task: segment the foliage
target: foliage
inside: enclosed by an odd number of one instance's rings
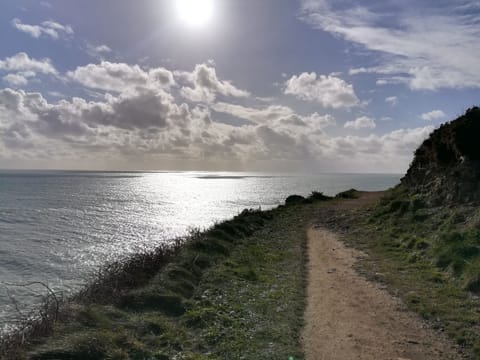
[[[354,199],[358,198],[358,191],[354,189],[351,189],[340,193],[336,195],[336,198],[343,199]]]

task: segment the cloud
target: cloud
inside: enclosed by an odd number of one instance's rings
[[[268,125],[276,128],[287,127],[293,128],[297,127],[297,131],[300,131],[298,127],[308,129],[308,131],[317,130],[321,130],[325,128],[336,124],[335,118],[331,114],[321,115],[316,113],[306,116],[302,116],[295,113],[294,110],[288,107],[279,105],[272,105],[267,107],[261,108],[246,107],[244,106],[225,103],[217,103],[212,106],[212,109],[218,112],[227,114],[262,125]]]
[[[398,97],[396,96],[393,96],[385,98],[385,102],[391,105],[392,106],[396,106],[398,103]]]
[[[12,72],[3,77],[3,81],[4,81],[12,86],[18,87],[26,85],[28,83],[29,79],[34,77],[39,73],[41,74],[57,76],[58,72],[51,63],[50,59],[43,59],[39,60],[30,58],[27,53],[19,53],[11,57],[8,57],[0,61],[0,71]]]
[[[423,114],[420,116],[423,120],[427,121],[431,121],[441,119],[446,117],[446,115],[443,111],[439,110],[434,110]]]
[[[323,107],[340,108],[347,108],[355,106],[359,104],[359,100],[355,93],[352,85],[337,77],[329,75],[318,75],[314,72],[310,73],[305,72],[299,75],[295,75],[285,82],[284,94],[293,95],[302,100],[320,103]]]
[[[112,51],[112,50],[109,46],[105,45],[100,45],[96,46],[89,43],[87,43],[86,46],[86,50],[87,54],[94,58],[98,59],[102,59],[107,55],[108,55],[113,52]]]
[[[61,167],[105,167],[108,163],[113,168],[136,168],[155,169],[199,166],[206,168],[205,164],[230,169],[265,169],[265,164],[277,164],[283,171],[291,164],[304,163],[311,167],[317,165],[325,170],[403,171],[402,166],[410,161],[414,150],[432,128],[406,129],[381,135],[355,136],[333,136],[327,132],[337,123],[332,115],[319,113],[301,114],[290,107],[274,103],[261,106],[246,106],[231,102],[240,97],[243,103],[257,103],[255,97],[244,99],[244,93],[233,85],[215,76],[209,76],[210,82],[202,82],[197,78],[198,66],[191,72],[175,72],[162,68],[145,69],[139,66],[120,63],[100,62],[79,67],[68,73],[67,79],[96,92],[96,97],[85,98],[79,97],[68,99],[64,96],[54,101],[47,100],[41,93],[10,89],[0,89],[0,162],[11,161],[32,164],[54,163]],[[213,97],[229,97],[220,101],[197,104],[185,101],[181,92],[188,84],[191,89],[204,86]],[[224,122],[228,116],[244,120],[236,122]],[[29,57],[21,57],[26,65],[32,61]],[[360,118],[355,121],[362,126],[367,123]],[[2,61],[5,67],[13,61]],[[212,69],[213,65],[199,64]],[[18,68],[28,69],[27,65]]]
[[[197,64],[192,73],[184,72],[177,72],[175,75],[187,82],[193,87],[182,87],[181,92],[182,96],[193,102],[201,102],[210,103],[214,101],[218,94],[229,97],[234,97],[245,98],[250,96],[249,92],[237,88],[228,81],[223,81],[218,79],[215,68],[208,64]]]
[[[162,89],[166,89],[181,84],[179,91],[184,98],[193,102],[200,102],[211,103],[217,98],[218,94],[228,97],[247,97],[251,94],[243,90],[238,89],[228,81],[220,80],[216,74],[215,68],[205,64],[196,65],[192,72],[184,71],[177,71],[173,72],[164,68],[154,68],[146,70],[137,65],[131,65],[124,63],[114,63],[106,61],[96,64],[90,64],[76,68],[76,69],[67,73],[67,77],[89,88],[98,90],[119,92],[124,92],[134,90],[139,88]]]
[[[273,105],[259,109],[258,108],[248,107],[223,102],[219,102],[219,103],[212,105],[212,109],[218,112],[225,113],[232,115],[239,118],[262,124],[271,122],[294,115],[293,110],[289,107],[277,105]]]
[[[358,1],[302,0],[301,18],[314,27],[333,34],[370,51],[377,64],[370,67],[351,70],[351,74],[369,73],[378,75],[377,85],[406,84],[411,90],[434,90],[444,88],[480,88],[480,42],[480,28],[478,24],[478,5],[473,12],[471,7],[476,3],[471,1],[432,3],[421,3],[415,2],[401,7],[398,2],[389,0],[380,5],[366,0]]]
[[[147,164],[149,168],[161,168],[161,163],[173,164],[219,162],[234,168],[256,162],[285,164],[286,161],[320,163],[324,169],[347,169],[359,171],[403,171],[411,160],[414,150],[434,128],[430,127],[397,130],[383,135],[353,136],[331,136],[320,130],[325,124],[319,126],[316,122],[333,122],[333,117],[316,115],[306,116],[273,116],[269,122],[247,124],[236,126],[217,122],[207,107],[178,104],[172,96],[163,90],[144,89],[140,91],[108,96],[102,101],[89,101],[79,98],[49,103],[41,94],[3,88],[0,92],[0,145],[3,149],[0,158],[7,159],[13,156],[18,160],[28,161],[45,159],[77,164],[80,159],[87,159],[90,167],[107,162],[128,164],[134,168],[140,164]],[[258,109],[267,119],[269,110]]]
[[[302,117],[303,121],[308,124],[309,124],[314,127],[320,129],[322,129],[336,125],[336,121],[334,117],[331,114],[321,115],[315,112],[316,113],[310,114],[312,115]]]
[[[318,126],[315,122],[330,120],[315,114],[305,118],[282,117],[272,124],[258,124],[235,126],[213,121],[209,108],[176,103],[175,99],[165,91],[157,89],[142,89],[137,91],[121,93],[117,96],[107,95],[103,101],[88,101],[78,98],[50,103],[39,93],[31,93],[20,90],[4,89],[0,91],[0,143],[5,144],[10,135],[6,134],[15,126],[21,126],[25,129],[24,148],[37,151],[29,157],[36,156],[43,151],[61,149],[67,153],[76,153],[97,154],[101,148],[103,155],[148,157],[149,156],[167,156],[188,159],[208,158],[240,161],[248,159],[297,159],[310,158],[320,151],[315,139],[321,134],[311,130]],[[16,148],[20,148],[20,141],[16,141]]]
[[[22,86],[27,84],[28,82],[28,80],[26,76],[25,75],[17,74],[7,74],[7,75],[3,77],[3,80],[12,86]]]
[[[425,140],[434,129],[433,125],[432,126],[408,129],[400,129],[381,135],[372,134],[366,137],[356,136],[332,137],[329,141],[329,152],[325,154],[331,160],[335,159],[338,164],[343,168],[347,168],[351,171],[370,172],[386,171],[400,173],[405,171],[408,167],[412,159],[414,150]]]
[[[87,87],[100,90],[122,92],[139,87],[150,87],[167,88],[175,84],[172,72],[162,68],[157,68],[146,71],[137,65],[131,65],[123,63],[112,63],[107,61],[103,61],[99,64],[90,64],[76,68],[75,70],[67,73],[67,77]]]
[[[353,129],[357,130],[362,129],[374,129],[376,126],[375,121],[369,117],[365,116],[361,116],[363,117],[360,117],[355,120],[346,122],[344,126],[344,128],[349,129]]]
[[[39,60],[30,58],[28,54],[22,52],[10,57],[8,57],[3,60],[0,60],[0,70],[11,71],[28,72],[48,74],[52,75],[56,75],[57,71],[51,63],[50,59],[43,59]]]
[[[62,36],[70,36],[74,34],[73,28],[69,25],[63,25],[57,22],[51,20],[42,22],[41,25],[34,25],[24,24],[20,19],[16,18],[11,21],[11,22],[14,27],[18,30],[27,34],[35,38],[39,38],[44,35],[53,39],[58,39]]]

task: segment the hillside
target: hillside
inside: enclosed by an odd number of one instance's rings
[[[470,109],[462,116],[451,122],[444,124],[430,135],[416,151],[414,159],[406,175],[402,180],[402,184],[406,186],[410,194],[422,195],[426,197],[432,205],[439,205],[465,203],[480,203],[480,108],[475,107]]]
[[[414,159],[406,175],[398,186],[388,192],[376,207],[359,217],[352,226],[358,229],[355,239],[351,240],[352,245],[368,249],[377,260],[373,272],[390,271],[391,279],[380,278],[393,286],[394,293],[405,292],[401,296],[411,309],[419,313],[435,327],[444,332],[457,342],[474,360],[480,357],[480,340],[478,336],[480,329],[480,213],[480,143],[480,109],[475,106],[457,119],[443,125],[433,132],[416,151]]]

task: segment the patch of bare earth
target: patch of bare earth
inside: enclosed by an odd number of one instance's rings
[[[309,251],[307,303],[303,341],[306,360],[365,360],[369,359],[384,360],[419,360],[456,359],[460,358],[448,340],[432,330],[414,314],[406,311],[402,303],[375,284],[368,281],[353,269],[356,259],[365,255],[346,246],[339,240],[341,236],[317,225],[308,230]],[[343,201],[333,205],[338,209],[364,206],[378,198],[379,193],[365,193],[360,199]]]

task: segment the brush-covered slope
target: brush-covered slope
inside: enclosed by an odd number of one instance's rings
[[[410,168],[399,186],[389,192],[383,199],[371,221],[380,223],[386,232],[391,232],[392,240],[406,249],[412,261],[422,258],[428,260],[460,282],[465,290],[480,294],[480,116],[480,108],[474,107],[457,119],[443,125],[432,133],[416,151],[415,156]]]
[[[475,107],[468,110],[464,115],[453,121],[445,124],[433,132],[415,152],[415,156],[410,168],[399,186],[393,189],[383,198],[370,222],[381,224],[381,230],[390,237],[389,241],[404,249],[412,262],[423,259],[432,263],[469,292],[480,294],[480,116],[480,108]]]
[[[414,160],[402,182],[412,194],[425,194],[429,202],[438,205],[445,203],[453,204],[458,203],[480,203],[480,108],[475,107],[468,110],[464,115],[453,121],[445,124],[433,132],[429,138],[416,150]]]
[[[443,125],[432,133],[416,151],[411,167],[399,185],[387,192],[378,205],[372,210],[355,239],[356,243],[364,243],[369,253],[377,257],[376,266],[371,269],[376,273],[390,273],[389,282],[395,290],[402,292],[402,298],[411,309],[419,313],[436,328],[443,331],[461,347],[468,359],[480,359],[480,241],[480,108],[470,108],[462,117]]]

